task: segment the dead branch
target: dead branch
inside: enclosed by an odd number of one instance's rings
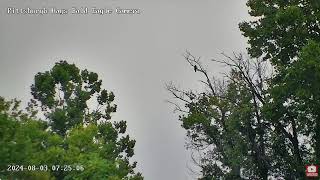
[[[210,89],[212,94],[214,95],[216,94],[214,90],[213,86],[206,69],[205,69],[200,60],[200,57],[197,58],[190,53],[190,52],[186,50],[186,53],[184,55],[185,59],[190,65],[190,66],[194,67],[195,71],[198,72],[202,73],[204,75],[207,82],[206,84],[207,84]]]

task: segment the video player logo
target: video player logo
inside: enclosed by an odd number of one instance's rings
[[[318,170],[318,166],[316,165],[307,165],[306,168],[306,177],[318,177],[319,173]]]

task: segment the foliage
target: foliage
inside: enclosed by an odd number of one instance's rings
[[[116,106],[112,103],[114,99],[114,94],[101,88],[102,81],[98,79],[98,74],[84,70],[79,70],[74,64],[70,64],[65,61],[60,61],[49,71],[42,73],[38,73],[35,77],[35,83],[31,86],[33,98],[27,109],[27,114],[17,110],[19,101],[13,101],[9,102],[1,98],[0,105],[0,110],[1,114],[0,119],[1,126],[0,147],[1,154],[7,154],[1,158],[1,169],[4,177],[16,178],[45,179],[132,179],[138,180],[143,178],[140,173],[135,173],[136,162],[131,163],[130,159],[134,154],[135,141],[130,139],[126,133],[126,122],[122,121],[116,122],[111,120],[111,114],[116,111]],[[44,165],[48,166],[48,171],[31,171],[9,172],[5,170],[9,164],[24,165],[24,166],[33,165],[39,166]],[[60,170],[52,170],[56,165],[60,165]],[[35,120],[37,116],[40,120]]]
[[[276,166],[278,172],[282,172],[290,178],[304,178],[304,166],[307,164],[320,162],[320,135],[319,130],[320,124],[318,91],[320,82],[318,77],[320,61],[319,47],[320,39],[320,28],[319,24],[320,16],[320,5],[319,1],[312,0],[308,1],[302,0],[283,1],[275,0],[271,1],[257,0],[249,0],[247,4],[250,8],[250,15],[257,18],[254,21],[241,23],[240,28],[249,40],[250,47],[249,52],[252,57],[258,57],[262,56],[265,60],[271,61],[276,71],[269,84],[269,95],[263,111],[266,117],[272,124],[275,128],[274,135],[272,143],[274,147],[274,157],[277,157]]]
[[[185,101],[185,109],[177,108],[183,114],[178,117],[182,123],[182,127],[187,130],[187,136],[189,140],[188,147],[198,153],[198,159],[195,159],[196,163],[200,166],[202,174],[202,179],[211,179],[215,178],[220,179],[241,179],[246,177],[252,179],[267,179],[271,163],[270,145],[268,143],[270,131],[265,128],[268,124],[262,115],[262,107],[263,101],[259,99],[265,95],[264,87],[265,79],[263,74],[265,71],[263,63],[251,64],[249,60],[245,60],[242,56],[237,56],[235,60],[229,57],[231,62],[225,61],[219,62],[231,66],[231,70],[224,81],[212,80],[209,76],[207,71],[198,59],[187,52],[185,58],[190,65],[197,66],[198,71],[204,75],[205,79],[201,81],[209,88],[203,93],[196,93],[192,91],[181,91],[171,84],[166,87],[176,98]]]
[[[227,61],[213,61],[225,64],[231,71],[226,73],[227,81],[218,81],[211,78],[198,59],[187,52],[186,60],[196,71],[204,74],[204,80],[200,80],[210,90],[203,93],[179,90],[173,86],[167,87],[173,97],[183,102],[186,108],[181,108],[178,103],[173,103],[182,114],[179,118],[182,122],[182,126],[186,129],[190,142],[188,147],[199,152],[197,163],[201,168],[203,179],[221,178],[226,179],[266,179],[270,178],[283,179],[305,179],[305,164],[320,164],[320,106],[319,102],[320,74],[320,28],[319,24],[320,16],[320,3],[316,0],[290,0],[286,1],[280,0],[248,0],[247,4],[250,9],[249,14],[254,17],[252,21],[240,23],[240,28],[244,36],[248,38],[250,60],[244,60],[236,56],[232,58],[227,56]],[[270,75],[270,70],[265,72],[261,71],[261,64],[270,64],[275,71]],[[264,74],[266,78],[259,78]]]
[[[240,28],[245,36],[249,38],[249,54],[253,57],[258,57],[263,56],[265,60],[271,60],[277,69],[282,69],[288,67],[291,63],[298,55],[302,48],[311,40],[320,42],[320,28],[319,24],[320,16],[320,4],[318,0],[290,0],[286,1],[282,0],[272,0],[268,1],[264,0],[248,0],[247,5],[250,9],[249,14],[253,17],[255,17],[253,21],[249,22],[244,22],[240,24]]]

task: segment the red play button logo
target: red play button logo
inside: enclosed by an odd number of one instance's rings
[[[307,165],[306,168],[306,177],[318,177],[319,172],[318,171],[318,166],[316,165]]]

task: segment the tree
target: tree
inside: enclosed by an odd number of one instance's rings
[[[173,97],[184,104],[185,108],[176,102],[171,102],[181,114],[178,119],[182,122],[182,127],[187,130],[187,135],[189,142],[187,147],[199,153],[194,159],[201,169],[203,179],[223,178],[228,179],[268,179],[269,177],[291,179],[301,179],[305,176],[304,165],[319,162],[319,110],[320,63],[320,47],[318,43],[310,42],[301,52],[294,63],[282,73],[287,75],[277,85],[274,80],[278,76],[270,74],[272,67],[267,61],[245,59],[240,54],[233,57],[225,56],[228,60],[212,60],[230,67],[230,72],[225,74],[226,79],[221,81],[211,78],[199,59],[187,52],[185,58],[191,67],[197,66],[197,73],[203,74],[204,80],[199,81],[205,85],[207,91],[200,93],[189,91],[181,90],[168,83],[167,88]]]
[[[269,141],[269,135],[271,132],[265,119],[262,114],[262,106],[264,103],[266,76],[266,64],[259,60],[255,64],[245,59],[240,55],[233,58],[226,56],[227,60],[221,61],[214,60],[231,68],[230,73],[226,73],[226,79],[221,81],[210,78],[207,71],[202,64],[199,59],[187,52],[185,58],[191,67],[197,66],[197,72],[204,76],[204,80],[200,80],[208,90],[202,93],[196,93],[192,91],[186,91],[178,89],[172,84],[168,84],[167,88],[174,98],[186,104],[184,109],[178,103],[172,102],[178,111],[182,113],[179,118],[182,123],[182,127],[187,130],[187,136],[189,140],[188,148],[197,151],[199,159],[194,158],[197,164],[201,167],[202,179],[212,179],[216,178],[233,179],[241,179],[245,178],[256,179],[267,179],[271,168],[271,157]]]
[[[281,167],[292,166],[286,171],[296,171],[300,172],[298,177],[304,177],[304,164],[319,163],[320,158],[319,153],[320,136],[319,129],[320,120],[319,111],[319,94],[318,90],[319,86],[319,81],[320,49],[318,43],[310,42],[301,52],[298,58],[299,60],[295,62],[284,72],[287,75],[277,83],[274,84],[270,90],[270,100],[272,97],[272,101],[265,106],[265,114],[272,123],[278,126],[277,131],[278,136],[284,138],[278,143],[285,144],[284,149],[288,149],[286,154],[281,153],[284,164],[281,164]],[[288,154],[292,151],[293,155]]]
[[[318,100],[319,93],[315,89],[319,87],[318,70],[320,63],[319,45],[320,41],[320,28],[319,23],[320,15],[319,11],[320,7],[319,1],[311,0],[281,1],[275,0],[271,1],[255,0],[249,0],[247,4],[250,8],[250,15],[256,18],[254,21],[241,23],[240,28],[249,40],[250,47],[249,52],[252,57],[258,57],[262,56],[266,61],[271,61],[276,71],[269,84],[269,94],[264,111],[266,116],[275,127],[278,138],[274,139],[274,144],[282,147],[286,151],[279,151],[277,154],[279,171],[286,172],[286,174],[291,174],[292,178],[304,178],[304,168],[305,164],[320,162],[320,135],[319,131],[320,123]]]
[[[24,177],[48,179],[131,179],[136,180],[143,179],[140,173],[135,173],[136,162],[130,162],[130,158],[134,155],[135,140],[133,140],[126,134],[126,122],[122,121],[116,122],[111,120],[112,113],[116,112],[116,105],[113,104],[114,97],[113,93],[101,88],[102,82],[96,73],[78,69],[74,64],[70,64],[65,61],[60,61],[49,71],[36,74],[34,83],[31,87],[33,97],[27,109],[27,114],[17,110],[17,103],[6,102],[0,103],[0,108],[5,109],[4,118],[0,118],[4,122],[0,128],[5,132],[0,138],[5,143],[11,143],[11,146],[0,146],[10,148],[0,148],[2,151],[9,151],[18,155],[15,161],[13,154],[7,157],[5,164],[45,165],[49,170],[35,174],[24,172],[7,174],[5,177]],[[22,153],[18,153],[23,149],[27,149]],[[13,111],[9,110],[13,106]]]
[[[126,131],[126,121],[114,122],[110,121],[112,113],[116,112],[117,106],[112,103],[115,97],[113,93],[101,88],[102,82],[96,73],[78,69],[74,64],[70,64],[65,61],[60,61],[49,71],[42,73],[38,73],[35,77],[35,81],[31,88],[34,99],[34,107],[40,107],[53,132],[67,138],[68,145],[62,149],[68,152],[71,149],[81,154],[85,154],[89,161],[86,167],[90,172],[90,163],[99,163],[90,173],[86,172],[86,178],[96,176],[100,178],[105,177],[112,177],[122,179],[133,173],[136,163],[131,164],[128,159],[134,155],[133,149],[135,145],[135,141],[130,139],[128,135],[122,136]],[[60,177],[69,177],[64,173],[56,173]],[[98,161],[90,161],[91,157]],[[100,166],[102,172],[97,171]],[[112,169],[106,169],[112,165]]]
[[[19,110],[19,106],[20,102],[15,99],[7,102],[4,98],[0,97],[0,162],[0,177],[5,179],[10,178],[15,179],[13,178],[38,179],[47,179],[49,180],[51,176],[49,172],[41,171],[37,172],[33,171],[22,170],[21,167],[28,168],[28,165],[36,164],[39,160],[38,155],[39,152],[44,151],[44,147],[40,144],[48,138],[49,133],[45,131],[46,127],[46,123],[41,121],[35,121],[27,118],[26,114]]]
[[[265,60],[271,60],[274,66],[279,70],[289,67],[291,63],[295,60],[302,48],[311,40],[318,42],[320,42],[320,29],[319,25],[320,15],[319,8],[320,10],[320,4],[318,0],[290,0],[286,1],[282,0],[272,0],[268,1],[264,0],[248,0],[247,5],[250,9],[249,14],[253,17],[255,17],[253,21],[240,23],[240,28],[244,35],[244,36],[249,38],[248,42],[250,46],[249,53],[252,57],[258,57],[263,56]]]
[[[319,24],[320,14],[320,2],[315,0],[291,0],[287,1],[279,0],[248,0],[247,4],[250,9],[249,14],[254,17],[253,21],[240,23],[240,28],[250,45],[248,49],[251,59],[243,61],[239,57],[231,58],[227,57],[229,61],[216,61],[224,64],[232,70],[226,74],[228,81],[223,83],[218,83],[210,78],[207,72],[196,58],[187,53],[186,59],[191,66],[196,67],[197,71],[203,74],[206,80],[202,81],[208,88],[210,93],[196,93],[178,89],[173,86],[167,87],[173,96],[185,103],[187,109],[183,109],[177,103],[173,103],[183,114],[180,118],[191,142],[191,147],[202,151],[199,164],[201,168],[204,179],[218,178],[237,179],[245,177],[252,179],[265,179],[269,177],[289,179],[305,179],[305,164],[320,163],[320,113],[319,94],[318,90],[320,85],[319,73],[320,61],[320,28]],[[275,72],[265,78],[261,78],[261,65],[270,63]],[[246,165],[256,167],[252,169],[246,167]],[[249,64],[259,64],[253,67]]]
[[[113,92],[109,92],[105,89],[101,89],[102,81],[98,79],[98,74],[85,70],[81,71],[73,64],[69,64],[65,61],[61,61],[54,66],[51,71],[47,71],[43,73],[38,73],[35,77],[34,83],[31,87],[31,91],[34,98],[32,102],[36,108],[40,103],[41,110],[48,121],[53,131],[61,135],[65,135],[68,129],[80,124],[97,124],[111,119],[111,113],[116,112],[116,105],[113,105],[114,96]],[[90,108],[88,102],[92,102],[97,107],[93,108]],[[125,123],[123,122],[118,126],[124,128],[122,131],[125,131]]]

